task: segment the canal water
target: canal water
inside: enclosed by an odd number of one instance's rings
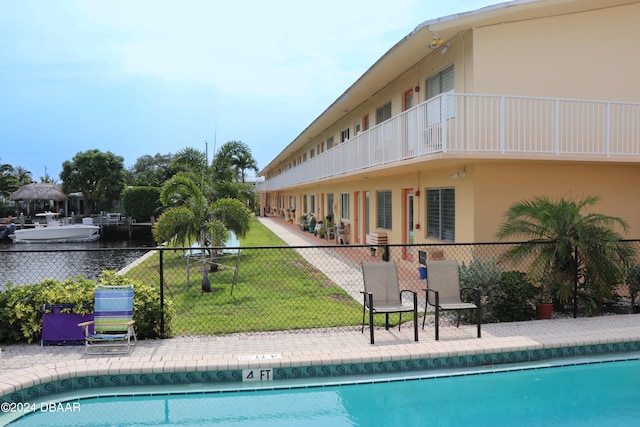
[[[95,242],[73,243],[22,243],[16,244],[9,242],[0,242],[0,291],[4,290],[9,283],[16,285],[36,283],[46,278],[62,280],[79,276],[90,279],[96,279],[103,270],[119,270],[147,253],[154,245],[153,240],[150,235],[137,236],[132,240],[125,234],[104,237]]]

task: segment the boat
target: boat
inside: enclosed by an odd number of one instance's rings
[[[58,213],[48,212],[36,214],[39,217],[43,217],[47,220],[45,224],[37,224],[32,228],[16,229],[12,238],[14,243],[55,243],[78,242],[88,242],[100,239],[100,227],[92,224],[71,224],[63,223],[58,217]]]

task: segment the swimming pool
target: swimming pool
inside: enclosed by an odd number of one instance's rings
[[[497,371],[487,369],[407,378],[362,378],[343,385],[316,384],[304,387],[293,385],[283,389],[274,383],[271,390],[249,391],[222,391],[199,393],[100,397],[67,402],[67,407],[53,407],[24,416],[11,425],[20,426],[106,426],[175,425],[198,426],[214,425],[255,426],[404,426],[445,425],[504,426],[519,425],[614,426],[637,425],[640,405],[640,359],[623,360],[594,360],[561,366],[546,365],[513,367]]]

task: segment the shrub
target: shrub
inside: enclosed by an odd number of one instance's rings
[[[0,299],[0,341],[7,342],[26,342],[31,343],[39,338],[41,331],[41,309],[44,304],[77,304],[73,309],[65,309],[61,312],[72,312],[80,314],[85,314],[93,310],[84,304],[93,302],[95,282],[81,277],[76,277],[60,281],[52,279],[43,279],[40,283],[14,286],[10,283]]]
[[[635,311],[636,307],[636,298],[640,290],[640,265],[635,265],[630,267],[627,273],[626,283],[629,287],[631,306],[632,311]]]
[[[521,321],[533,319],[535,315],[534,302],[540,293],[539,289],[529,281],[525,273],[517,271],[508,271],[502,273],[500,286],[501,290],[500,295],[494,305],[497,321]]]
[[[93,303],[94,299],[95,281],[85,279],[80,276],[63,280],[45,279],[38,283],[16,286],[9,284],[6,290],[0,294],[0,342],[34,342],[41,335],[41,307],[46,304],[76,304],[73,309],[63,309],[62,311],[84,314],[92,312],[91,304],[87,305],[84,303]],[[133,318],[136,323],[135,329],[139,339],[160,337],[160,311],[159,290],[143,282],[136,281],[117,275],[112,271],[104,271],[98,279],[99,283],[105,285],[128,285],[133,284],[135,289],[134,296]],[[165,298],[164,307],[165,330],[169,332],[174,312],[171,301]]]
[[[492,257],[484,262],[475,255],[468,265],[463,262],[460,266],[459,270],[461,286],[466,287],[479,288],[482,292],[483,297],[482,306],[482,314],[484,322],[494,322],[498,320],[496,312],[496,304],[502,297],[503,292],[500,286],[501,274],[502,272],[497,265],[495,258]]]
[[[139,222],[149,221],[152,216],[158,216],[162,205],[160,201],[160,188],[154,187],[129,187],[124,190],[122,194],[122,203],[126,216],[130,217]]]

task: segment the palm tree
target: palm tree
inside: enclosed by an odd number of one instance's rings
[[[177,152],[172,161],[172,167],[180,171],[190,172],[196,175],[201,175],[206,173],[208,168],[206,154],[192,147],[187,147]]]
[[[509,251],[507,256],[517,261],[533,256],[529,272],[532,278],[544,284],[550,285],[553,300],[560,303],[568,301],[571,297],[571,284],[580,284],[592,299],[591,303],[601,308],[604,300],[610,297],[615,286],[623,281],[625,269],[634,254],[633,248],[621,241],[622,237],[616,230],[628,231],[630,225],[621,218],[594,213],[583,214],[583,210],[597,204],[600,198],[591,196],[576,201],[563,199],[555,202],[546,197],[538,197],[530,201],[523,201],[516,203],[509,208],[497,234],[499,239],[516,238],[526,238],[531,244],[519,244]]]
[[[180,173],[166,181],[160,193],[161,202],[165,205],[174,205],[160,215],[153,228],[155,241],[187,246],[197,240],[201,249],[202,289],[205,293],[211,291],[207,268],[207,261],[205,248],[211,245],[216,246],[222,246],[227,238],[227,230],[232,230],[238,237],[244,237],[249,230],[251,214],[244,204],[237,200],[226,198],[211,202],[207,199],[196,181],[186,174]]]
[[[0,167],[0,196],[7,197],[19,187],[19,183],[15,176],[14,172],[14,168],[9,164],[2,164]]]
[[[236,181],[244,183],[246,175],[244,171],[249,170],[258,171],[257,163],[253,157],[250,149],[246,144],[241,141],[229,141],[222,146],[216,155],[214,163],[219,163],[222,165],[216,166],[216,170],[220,170],[225,167],[231,169],[234,173]]]
[[[257,205],[258,197],[254,185],[245,183],[245,170],[249,169],[257,171],[256,163],[251,154],[249,147],[240,141],[229,141],[222,146],[217,152],[211,166],[211,175],[216,178],[214,187],[217,197],[230,197],[243,201],[252,211]]]
[[[31,172],[20,166],[16,166],[14,170],[15,170],[15,175],[21,186],[27,185],[32,183],[33,181]],[[55,183],[55,179],[50,181],[45,181],[48,182]],[[40,182],[46,182],[44,181],[40,180],[42,181]]]
[[[207,264],[205,248],[209,245],[222,246],[227,238],[227,230],[231,230],[239,237],[244,237],[250,226],[251,211],[237,198],[243,194],[234,187],[240,184],[234,182],[228,157],[221,158],[218,153],[211,166],[208,166],[206,155],[195,148],[186,148],[174,155],[172,167],[180,171],[163,184],[160,197],[163,205],[171,207],[160,216],[154,227],[154,236],[157,241],[185,244],[197,241],[202,249],[201,253],[202,275],[202,289],[206,292],[211,291],[207,270]],[[211,250],[212,266],[215,266],[216,251]]]

